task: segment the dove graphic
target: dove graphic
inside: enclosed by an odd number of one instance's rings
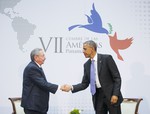
[[[94,2],[92,6],[93,9],[91,11],[91,15],[90,16],[86,15],[88,22],[89,23],[85,25],[81,25],[81,24],[71,26],[68,28],[69,30],[70,31],[75,28],[77,27],[80,28],[84,28],[89,30],[93,32],[99,33],[103,33],[108,34],[108,32],[104,27],[103,29],[101,17],[100,16],[96,10],[95,9]]]
[[[94,2],[92,6],[91,14],[90,16],[86,15],[85,15],[87,18],[88,24],[82,25],[84,24],[79,24],[70,26],[68,29],[70,31],[77,27],[79,28],[83,28],[96,33],[106,33],[104,34],[108,35],[110,43],[110,45],[112,49],[117,55],[118,59],[123,61],[123,57],[120,55],[119,50],[123,50],[128,48],[132,44],[133,38],[131,37],[132,38],[127,38],[123,40],[121,40],[117,39],[117,33],[115,32],[114,36],[110,36],[109,34],[111,34],[113,30],[112,27],[112,26],[109,22],[108,24],[110,29],[109,31],[102,26],[102,20],[100,16],[96,10],[94,4]]]
[[[113,50],[117,55],[118,59],[122,60],[123,62],[123,59],[119,52],[119,50],[123,50],[128,48],[128,46],[129,48],[132,43],[133,39],[131,36],[131,38],[127,38],[123,40],[118,40],[117,37],[117,33],[115,32],[114,36],[112,36],[108,35],[110,40],[110,45]]]

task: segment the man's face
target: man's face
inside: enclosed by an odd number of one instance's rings
[[[87,44],[84,44],[83,47],[83,53],[86,58],[91,58],[91,56],[94,50],[95,49]]]
[[[40,65],[44,64],[45,58],[46,60],[44,52],[41,50],[38,55],[35,55],[35,61]]]

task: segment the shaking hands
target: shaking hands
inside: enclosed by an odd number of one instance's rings
[[[61,86],[60,89],[61,90],[65,92],[68,92],[73,89],[72,85],[65,84]]]

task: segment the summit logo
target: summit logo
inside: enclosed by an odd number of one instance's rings
[[[85,15],[87,18],[88,23],[86,24],[76,24],[69,27],[68,28],[69,31],[71,31],[76,28],[82,29],[86,29],[92,32],[103,34],[106,34],[108,36],[109,40],[110,48],[111,46],[112,50],[116,53],[118,59],[123,61],[124,60],[119,51],[120,50],[124,50],[128,48],[132,43],[133,39],[132,37],[128,38],[124,38],[123,40],[118,39],[117,34],[117,32],[116,32],[112,35],[111,35],[113,31],[113,28],[111,24],[109,23],[108,22],[109,29],[108,31],[105,27],[104,29],[102,21],[100,14],[96,11],[94,4],[94,2],[92,6],[91,14],[90,16],[86,15]]]

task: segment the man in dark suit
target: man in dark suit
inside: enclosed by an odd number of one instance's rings
[[[66,84],[61,88],[62,90],[67,92],[71,90],[73,93],[76,92],[86,89],[89,85],[90,83],[91,87],[92,88],[93,88],[91,84],[91,83],[93,79],[91,81],[91,76],[93,71],[91,71],[92,66],[91,65],[91,61],[93,61],[95,79],[94,77],[94,91],[92,94],[93,105],[95,110],[96,114],[107,114],[109,111],[109,114],[121,114],[121,110],[120,105],[123,100],[123,99],[122,95],[120,91],[121,87],[121,79],[120,74],[116,65],[116,64],[111,55],[98,54],[96,51],[97,51],[97,45],[94,41],[90,40],[91,41],[86,41],[83,45],[83,52],[86,58],[90,58],[89,59],[84,65],[84,74],[81,83],[74,85],[68,85]]]
[[[25,114],[47,114],[48,109],[49,107],[48,102],[49,104],[49,92],[53,93],[53,94],[57,91],[58,87],[58,85],[51,83],[47,81],[44,73],[41,67],[41,66],[44,62],[46,58],[45,57],[44,53],[42,49],[37,48],[33,50],[30,55],[31,59],[31,61],[26,67],[24,70],[23,77],[23,83],[22,98],[21,105],[24,109]]]

